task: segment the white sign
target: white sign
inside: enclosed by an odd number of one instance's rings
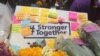
[[[70,23],[68,22],[66,22],[61,24],[57,23],[58,24],[53,24],[49,23],[44,25],[40,25],[39,23],[34,23],[30,24],[30,28],[32,29],[32,35],[26,37],[30,38],[28,37],[57,37],[57,35],[62,34],[70,34]]]

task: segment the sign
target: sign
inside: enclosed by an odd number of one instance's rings
[[[35,7],[21,6],[17,6],[16,8],[12,22],[12,26],[10,38],[10,43],[13,47],[13,45],[15,46],[19,46],[21,48],[29,47],[29,44],[27,43],[39,42],[37,43],[41,44],[41,41],[45,39],[46,40],[46,44],[51,45],[49,46],[53,46],[53,44],[50,39],[56,39],[56,37],[60,34],[70,35],[72,31],[76,31],[79,27],[80,23],[79,17],[81,20],[83,13],[82,15],[78,15],[77,12],[73,12],[60,10],[53,9],[41,8]],[[65,36],[65,38],[69,38],[67,37]],[[49,40],[51,41],[48,41]]]
[[[31,31],[31,35],[27,36],[24,37],[29,37],[27,38],[32,37],[57,37],[57,35],[62,34],[70,34],[70,23],[68,22],[66,22],[62,24],[53,24],[49,23],[44,25],[40,25],[39,23],[32,23],[30,26]]]

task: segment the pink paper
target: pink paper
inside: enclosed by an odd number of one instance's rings
[[[17,16],[13,16],[12,22],[13,24],[17,24],[21,22],[17,20],[16,17]]]
[[[75,12],[69,12],[69,20],[72,21],[77,21],[77,13]]]
[[[79,23],[75,22],[72,22],[71,25],[71,29],[72,31],[76,31],[79,27]]]
[[[97,30],[96,25],[95,25],[89,24],[91,25],[84,26],[83,29],[87,32],[91,32],[98,31],[98,28]]]

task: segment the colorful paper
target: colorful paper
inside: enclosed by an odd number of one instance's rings
[[[21,22],[17,20],[16,17],[17,16],[13,16],[12,22],[13,24],[17,24]]]
[[[28,19],[21,21],[21,26],[22,28],[27,27],[30,25],[30,20]]]
[[[19,12],[25,14],[30,14],[31,8],[31,7],[24,6],[20,8]]]
[[[75,12],[69,12],[69,20],[72,21],[77,21],[77,13]]]
[[[39,10],[41,9],[37,8],[31,8],[30,13],[31,15],[38,16],[39,14]]]
[[[50,9],[49,12],[49,16],[47,17],[56,19],[57,17],[57,10],[55,9]]]
[[[79,23],[75,22],[72,22],[71,25],[71,29],[72,31],[76,31],[79,27]]]
[[[39,19],[39,23],[43,25],[43,24],[47,24],[48,22],[48,18],[46,17],[40,17]]]
[[[79,38],[79,35],[77,31],[72,31],[71,34],[72,39],[77,38]]]
[[[25,36],[30,36],[32,33],[32,29],[31,31],[30,27],[24,27],[26,28],[21,28],[21,32],[22,36],[27,37]]]
[[[24,20],[26,16],[27,15],[20,12],[17,12],[15,16],[16,16],[16,19],[20,21],[20,20]]]
[[[47,46],[51,47],[49,48],[54,48],[55,46],[55,39],[46,39],[46,42]]]
[[[44,17],[48,17],[49,13],[49,9],[47,9],[41,8],[40,16]]]
[[[86,13],[78,13],[78,18],[81,22],[85,22],[88,21],[88,17]]]
[[[19,24],[12,24],[12,32],[17,33],[19,33],[21,28]]]
[[[20,47],[16,45],[12,45],[11,47],[15,53],[16,52],[20,49]]]

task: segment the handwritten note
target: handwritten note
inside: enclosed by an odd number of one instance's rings
[[[72,31],[76,31],[79,27],[79,23],[75,22],[72,22],[71,25],[71,29]]]
[[[75,12],[69,12],[69,20],[72,21],[77,21],[77,13]]]

